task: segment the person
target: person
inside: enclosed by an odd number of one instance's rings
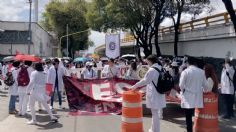
[[[137,74],[137,63],[136,62],[132,62],[130,68],[128,70],[126,75],[125,76],[126,79],[135,80],[139,80],[139,78]]]
[[[150,130],[149,128],[149,132],[160,132],[160,122],[159,111],[165,107],[166,107],[166,103],[165,94],[161,94],[157,92],[155,87],[153,84],[154,82],[156,86],[157,85],[159,76],[159,72],[154,69],[155,68],[150,68],[145,75],[143,79],[138,82],[133,86],[132,85],[131,89],[136,90],[140,87],[146,86],[146,107],[150,109],[151,109],[152,117],[152,124]],[[159,61],[158,63],[157,56],[155,55],[151,55],[147,57],[146,61],[150,67],[155,67],[161,70],[162,68],[162,67]]]
[[[233,101],[234,97],[234,91],[233,78],[235,71],[231,63],[230,59],[226,58],[225,61],[222,72],[221,77],[221,93],[224,100],[224,103],[226,107],[226,111],[224,116],[222,117],[225,119],[231,119],[229,118],[234,117],[233,107],[234,99]]]
[[[196,66],[197,65],[196,60],[196,59],[192,57],[188,57],[187,63],[188,65],[187,69],[186,69],[182,72],[180,77],[179,86],[181,90],[180,94],[181,96],[181,108],[183,108],[185,112],[186,123],[187,127],[187,132],[191,132],[193,131],[192,126],[192,117],[194,113],[194,109],[197,108],[203,108],[203,91],[207,91],[208,87],[208,84],[205,75],[204,71]]]
[[[38,101],[42,104],[50,116],[51,120],[53,121],[57,121],[57,118],[53,116],[53,115],[47,103],[48,100],[50,100],[50,97],[46,95],[45,84],[46,86],[46,73],[44,73],[43,63],[36,63],[35,66],[36,71],[33,71],[30,77],[31,79],[27,89],[27,95],[31,96],[30,97],[30,106],[32,119],[28,123],[28,124],[33,125],[37,124],[37,122],[35,112],[35,102]]]
[[[83,79],[96,79],[97,78],[97,74],[95,70],[93,68],[93,62],[86,62],[85,67],[86,65],[85,69],[82,70],[81,74]]]
[[[44,67],[44,72],[46,72],[47,73],[51,66],[51,60],[50,59],[46,59],[45,61],[46,65]]]
[[[54,100],[54,96],[55,92],[57,92],[59,103],[59,109],[62,109],[62,97],[61,93],[63,89],[64,84],[63,83],[63,77],[65,73],[65,71],[63,67],[59,66],[60,61],[56,58],[53,61],[53,66],[51,66],[48,72],[47,77],[47,83],[52,84],[53,86],[53,93],[51,97],[51,104],[50,109],[54,109],[53,106]]]
[[[209,87],[208,91],[211,91],[216,94],[218,93],[218,82],[219,84],[216,73],[214,69],[213,65],[209,64],[206,64],[204,67],[205,75],[207,79],[208,85],[208,89]]]
[[[20,62],[16,61],[14,63],[13,61],[13,66],[11,70],[12,75],[14,80],[15,80],[13,85],[9,87],[9,93],[10,97],[9,106],[9,114],[17,114],[18,110],[17,112],[15,105],[18,94],[18,89],[17,80],[16,82],[17,78],[18,68],[20,64]]]
[[[120,71],[119,73],[119,69],[115,64],[115,60],[111,58],[110,58],[108,62],[108,65],[105,65],[101,73],[102,73],[102,76],[106,78],[110,78],[119,77]]]
[[[27,92],[27,88],[28,84],[25,86],[20,86],[18,81],[18,86],[19,84],[18,88],[19,100],[19,111],[18,115],[20,116],[24,116],[26,113],[26,111],[30,111],[29,109],[29,105],[28,103],[29,97],[26,92]],[[28,75],[24,76],[24,77],[28,78],[26,76],[30,77],[31,74],[34,70],[32,66],[31,68],[32,62],[33,61],[25,61],[24,64],[22,64],[19,70],[18,74],[18,78],[21,78],[20,71],[24,68],[28,69],[27,70]],[[29,79],[30,81],[30,78]]]

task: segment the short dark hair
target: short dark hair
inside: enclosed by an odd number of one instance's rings
[[[196,59],[194,57],[190,57],[190,55],[187,60],[188,64],[191,65],[196,65]]]
[[[113,63],[116,61],[112,58],[110,58],[109,61]]]
[[[41,71],[39,72],[44,71],[43,64],[39,62],[40,63],[36,63],[35,66],[35,70],[37,71]]]
[[[14,61],[12,65],[14,67],[19,67],[20,66],[20,62],[18,61]]]
[[[32,61],[25,61],[24,64],[28,66],[31,66],[32,65]]]
[[[158,63],[158,59],[157,55],[151,54],[153,55],[149,55],[146,59],[152,63],[155,64],[153,63]]]

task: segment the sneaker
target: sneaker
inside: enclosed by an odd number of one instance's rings
[[[42,109],[38,109],[38,112],[42,112],[43,110]]]
[[[50,108],[50,110],[53,110],[54,109],[51,105]]]
[[[14,111],[10,111],[9,114],[16,114],[18,113]]]
[[[30,121],[28,121],[27,124],[30,125],[36,125],[38,123],[36,121],[32,120]]]
[[[51,121],[56,122],[58,122],[58,118],[54,116],[51,118]]]
[[[27,108],[27,112],[30,112],[32,110],[28,109]]]
[[[221,118],[226,119],[230,119],[231,117],[227,115],[225,115]]]

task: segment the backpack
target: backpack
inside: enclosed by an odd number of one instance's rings
[[[153,84],[157,91],[158,92],[161,94],[164,94],[170,91],[174,86],[174,80],[172,76],[165,70],[164,69],[160,70],[158,68],[154,67],[151,67],[154,69],[159,72],[159,76],[157,85],[154,85],[156,84],[152,81]]]
[[[15,81],[11,72],[7,72],[6,77],[4,80],[4,83],[8,86],[12,86],[15,82]]]
[[[28,67],[22,66],[20,71],[19,72],[17,79],[18,85],[19,86],[23,86],[23,87],[28,85],[30,81],[30,80],[27,68]]]

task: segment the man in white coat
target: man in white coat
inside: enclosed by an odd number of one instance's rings
[[[53,109],[54,97],[55,92],[57,92],[59,103],[59,109],[62,109],[62,97],[61,93],[63,89],[64,84],[63,83],[63,77],[65,73],[65,71],[63,67],[59,66],[60,61],[57,58],[53,60],[53,67],[52,65],[48,71],[47,79],[47,83],[52,84],[53,86],[52,92],[53,91],[51,98],[51,104],[50,109]]]
[[[106,78],[110,78],[119,77],[120,73],[119,69],[115,64],[114,62],[116,61],[114,59],[110,58],[108,62],[108,65],[105,65],[101,73],[102,75],[102,77]]]
[[[160,110],[166,107],[166,103],[165,94],[161,94],[157,92],[155,87],[152,82],[154,82],[156,86],[158,82],[159,75],[158,71],[153,68],[150,68],[145,75],[145,77],[130,88],[135,90],[140,87],[146,86],[146,104],[147,108],[150,108],[152,113],[152,124],[150,130],[149,128],[149,132],[160,132],[160,118],[158,112]],[[159,62],[159,64],[158,65],[158,60],[156,55],[151,55],[147,57],[147,62],[150,67],[155,67],[161,70],[162,68],[162,67]]]
[[[234,90],[233,77],[235,73],[235,71],[232,65],[230,60],[229,59],[225,59],[225,63],[222,71],[221,78],[221,93],[224,99],[224,103],[226,106],[226,111],[224,116],[223,117],[223,118],[227,119],[231,119],[229,118],[234,117],[234,112],[233,108],[234,100]]]
[[[187,62],[188,66],[181,74],[180,79],[179,86],[181,90],[181,107],[185,110],[186,122],[187,128],[187,132],[191,132],[193,131],[192,126],[192,117],[194,113],[194,109],[197,108],[203,108],[203,91],[207,91],[208,90],[208,86],[204,71],[196,66],[196,59],[192,57],[189,57]]]
[[[93,62],[86,62],[85,66],[86,64],[86,68],[82,70],[84,71],[81,72],[81,74],[83,77],[83,79],[96,79],[97,77],[97,73],[93,68],[93,64],[94,66]]]

